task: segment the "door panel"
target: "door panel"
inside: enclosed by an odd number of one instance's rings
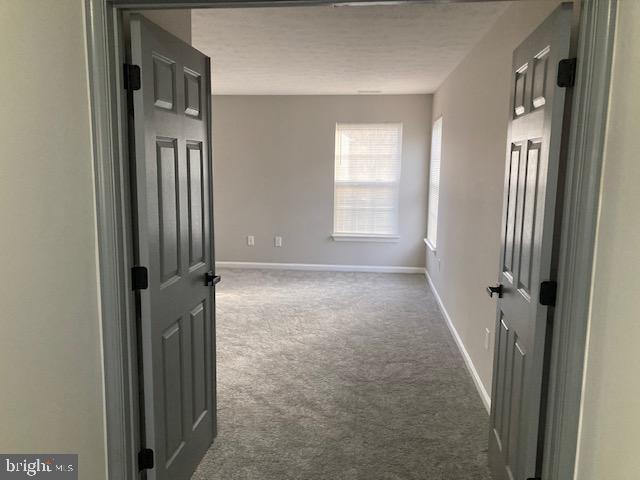
[[[198,118],[200,117],[200,107],[202,99],[201,96],[201,76],[196,72],[185,68],[184,72],[185,92],[185,114]]]
[[[172,110],[175,103],[175,65],[173,61],[154,52],[152,53],[153,63],[154,100],[154,106],[168,110]]]
[[[532,104],[533,108],[539,108],[545,105],[546,101],[545,93],[546,89],[548,63],[550,48],[545,48],[538,54],[536,56],[533,61],[532,95]]]
[[[504,272],[509,275],[513,276],[514,253],[515,239],[516,214],[517,208],[517,193],[521,148],[519,145],[513,145],[509,161],[508,186],[507,220],[506,224],[505,235],[504,262]]]
[[[141,89],[129,93],[132,110],[132,179],[135,208],[136,263],[149,269],[149,288],[139,292],[140,342],[144,404],[144,446],[155,451],[155,467],[147,471],[147,478],[162,480],[188,480],[215,436],[215,308],[213,287],[205,285],[205,273],[214,271],[210,128],[210,63],[207,57],[140,16],[129,16],[130,37],[130,62],[141,67]]]
[[[192,373],[192,395],[193,403],[191,423],[191,427],[194,431],[207,412],[207,393],[208,387],[206,361],[206,312],[204,304],[202,302],[190,312],[191,330]]]
[[[178,204],[179,186],[178,182],[179,176],[179,171],[176,139],[157,139],[157,160],[159,235],[158,242],[160,246],[160,276],[163,283],[179,275],[179,211]]]
[[[167,460],[169,466],[184,444],[182,416],[175,413],[183,411],[182,399],[183,395],[182,349],[182,337],[181,318],[165,331],[162,337],[163,378],[164,410],[163,415],[165,423],[165,433]]]
[[[202,163],[202,146],[200,142],[187,144],[188,189],[189,205],[189,264],[190,268],[197,267],[204,261],[205,242],[204,225],[204,208],[205,200],[204,196],[206,180],[203,175],[204,171]]]
[[[521,232],[520,261],[518,275],[518,285],[520,290],[530,296],[531,278],[531,263],[532,259],[535,224],[535,206],[538,190],[538,168],[540,152],[540,143],[530,143],[527,150],[527,161],[526,168],[524,172],[525,176],[523,180],[523,212]]]
[[[506,156],[501,259],[499,282],[503,287],[503,295],[498,299],[489,452],[490,465],[495,480],[524,480],[538,476],[541,447],[539,443],[543,406],[544,366],[548,335],[547,326],[553,315],[552,309],[539,304],[539,286],[542,281],[552,280],[552,253],[554,246],[554,227],[565,101],[565,91],[556,86],[557,64],[569,54],[571,6],[564,3],[548,18],[514,51],[508,141]]]

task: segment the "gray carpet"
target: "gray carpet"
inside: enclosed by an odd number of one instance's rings
[[[215,479],[226,480],[395,480],[416,479],[435,480],[490,479],[486,465],[487,415],[461,357],[422,275],[241,270],[225,270],[217,295],[218,401],[219,435],[194,475],[193,480]]]

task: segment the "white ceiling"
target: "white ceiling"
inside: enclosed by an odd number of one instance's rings
[[[192,44],[212,58],[213,94],[354,94],[365,91],[391,94],[432,93],[487,31],[506,7],[509,2],[395,5],[391,6],[339,7],[328,6],[194,10],[192,14]]]

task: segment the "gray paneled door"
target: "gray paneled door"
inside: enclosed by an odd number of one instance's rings
[[[524,480],[537,477],[540,469],[541,437],[544,416],[545,362],[554,309],[540,302],[541,283],[555,279],[553,252],[555,248],[554,230],[563,137],[563,118],[565,106],[565,89],[557,86],[558,62],[568,56],[571,25],[571,5],[563,4],[534,31],[514,52],[513,59],[509,129],[506,162],[499,283],[492,293],[502,295],[498,299],[489,447],[489,462],[495,480]]]
[[[138,15],[129,17],[130,37],[130,63],[140,67],[141,76],[140,89],[129,93],[132,174],[136,263],[148,268],[148,288],[140,291],[138,305],[143,425],[142,442],[155,453],[155,466],[147,471],[148,478],[162,480],[187,480],[213,441],[216,425],[215,382],[215,289],[213,241],[210,112],[210,61],[206,56]]]

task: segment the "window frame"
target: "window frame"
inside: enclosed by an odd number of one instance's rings
[[[427,218],[427,227],[426,236],[424,240],[426,245],[435,253],[437,249],[438,224],[439,214],[439,206],[441,179],[442,158],[443,116],[441,115],[432,122],[431,137],[431,143],[429,165],[428,191]],[[438,190],[435,209],[432,208],[432,196],[434,180],[434,172],[433,168],[434,156],[434,145],[436,129],[439,128],[439,155],[437,159],[438,164],[437,183]],[[430,224],[436,228],[432,238],[430,234]],[[435,217],[432,224],[432,215]]]
[[[357,127],[369,126],[373,127],[380,126],[395,126],[399,127],[399,168],[397,180],[391,181],[342,181],[338,182],[336,178],[337,173],[336,162],[338,153],[334,143],[333,198],[333,221],[331,238],[335,241],[344,242],[361,242],[394,243],[399,241],[400,237],[400,186],[402,175],[403,132],[404,126],[402,122],[336,122],[334,132],[334,142],[336,142],[340,127],[351,126],[359,126]],[[346,185],[350,184],[363,186],[370,185],[374,186],[387,185],[393,185],[395,191],[393,208],[395,213],[395,222],[393,232],[388,234],[376,233],[340,232],[336,230],[336,220],[337,210],[336,205],[338,184]]]

